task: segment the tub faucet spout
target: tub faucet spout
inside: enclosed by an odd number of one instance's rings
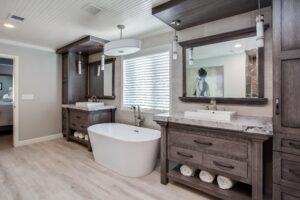
[[[138,104],[137,108],[138,106],[138,111],[137,122],[137,126],[140,127],[141,127],[144,121],[144,119],[141,115],[140,107]]]

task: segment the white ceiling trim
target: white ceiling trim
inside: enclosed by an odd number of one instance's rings
[[[50,48],[36,45],[31,45],[33,44],[26,43],[15,41],[5,39],[1,39],[0,37],[0,43],[5,44],[16,46],[28,48],[44,51],[51,52],[56,52],[55,49]]]

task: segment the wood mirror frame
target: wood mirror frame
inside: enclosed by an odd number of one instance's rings
[[[105,64],[109,64],[112,63],[112,96],[97,96],[97,98],[102,99],[115,99],[115,62],[116,58],[110,58],[105,60]],[[90,63],[88,65],[87,85],[88,85],[87,92],[88,90],[88,98],[91,98],[90,91],[90,85],[89,80],[90,82],[89,78],[90,68],[91,65],[101,65],[101,61],[98,61]]]
[[[243,98],[243,97],[239,98],[223,97],[187,97],[186,88],[186,50],[189,48],[207,45],[217,43],[233,40],[249,37],[252,37],[256,35],[256,27],[247,28],[239,30],[210,36],[191,40],[178,43],[182,48],[183,72],[183,96],[178,98],[184,102],[190,102],[209,103],[213,98],[217,103],[228,104],[241,104],[256,105],[260,105],[267,104],[268,100],[267,98],[264,98],[264,47],[258,49],[258,53],[257,57],[258,63],[258,97],[249,98],[247,97]],[[264,26],[265,31],[269,27],[269,23]]]

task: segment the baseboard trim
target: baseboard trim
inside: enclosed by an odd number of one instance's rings
[[[55,134],[47,136],[37,138],[29,139],[16,142],[18,143],[14,146],[16,147],[28,145],[36,143],[48,141],[64,137],[62,133],[57,133],[59,134]]]

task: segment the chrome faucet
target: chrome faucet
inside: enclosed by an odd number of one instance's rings
[[[144,119],[141,115],[140,106],[138,105],[136,106],[131,106],[131,110],[132,108],[134,112],[134,122],[135,126],[141,127],[144,121]],[[137,108],[137,113],[136,111]]]
[[[97,96],[95,95],[94,94],[91,98],[92,102],[97,102]]]

